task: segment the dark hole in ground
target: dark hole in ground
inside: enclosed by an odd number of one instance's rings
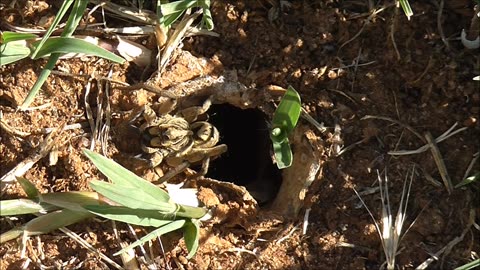
[[[219,143],[225,143],[228,147],[228,151],[218,158],[211,162],[207,177],[213,178],[219,180],[231,182],[241,186],[245,186],[258,202],[262,204],[272,200],[278,192],[281,182],[281,175],[280,171],[272,161],[270,154],[271,145],[266,117],[264,113],[257,109],[241,109],[228,104],[221,104],[217,105],[212,105],[209,110],[209,122],[213,124],[219,130],[221,139]]]

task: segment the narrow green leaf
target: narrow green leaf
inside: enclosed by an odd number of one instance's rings
[[[30,105],[38,92],[50,74],[59,58],[61,54],[53,53],[50,57],[47,63],[37,79],[37,80],[19,109],[24,111]],[[61,35],[63,37],[68,37],[72,35],[80,20],[89,2],[89,1],[80,0],[76,0],[73,7],[68,19],[65,27]],[[37,48],[31,56],[33,58],[35,58],[38,50],[40,50],[44,43],[50,36],[54,30],[58,25],[70,6],[74,1],[63,1],[62,5],[59,10],[53,22],[36,48]]]
[[[413,16],[413,12],[411,8],[408,0],[399,0],[401,6],[404,12],[407,17],[408,20],[410,20],[410,17]]]
[[[17,238],[23,235],[24,231],[23,227],[18,227],[14,228],[1,234],[0,235],[0,244],[4,243]]]
[[[15,32],[5,31],[0,33],[0,44],[3,44],[8,43],[14,41],[24,40],[36,38],[38,37],[37,35],[29,33],[19,33]]]
[[[180,11],[175,13],[174,13],[161,17],[160,22],[164,27],[168,29],[174,22],[178,20],[180,16],[184,13],[184,11]]]
[[[73,191],[69,192],[60,192],[40,194],[40,201],[63,208],[68,209],[74,211],[83,212],[87,212],[82,205],[97,205],[101,203],[100,199],[98,194],[94,192],[80,191]]]
[[[480,178],[480,172],[475,173],[477,174],[471,176],[464,179],[456,185],[455,184],[455,188],[458,188],[472,183],[479,180]]]
[[[478,269],[479,266],[480,268],[480,259],[476,259],[476,260],[470,262],[466,264],[459,267],[455,268],[455,270],[463,270]]]
[[[191,259],[195,254],[198,248],[199,244],[199,236],[200,230],[199,221],[197,220],[190,220],[185,223],[184,228],[184,239],[188,252],[188,254],[187,259]]]
[[[28,236],[35,235],[44,234],[50,232],[59,228],[71,225],[87,218],[95,216],[89,212],[80,212],[74,211],[67,209],[63,209],[56,212],[49,213],[45,215],[40,216],[32,220],[25,224],[24,229]]]
[[[145,191],[151,197],[156,199],[162,202],[170,202],[170,197],[168,193],[151,183],[141,178],[112,160],[105,157],[90,150],[84,149],[84,153],[94,164],[97,168],[115,184],[122,186]]]
[[[87,205],[83,207],[92,213],[107,219],[143,226],[161,227],[175,220],[175,216],[171,214],[167,215],[154,210],[134,209],[122,206],[100,205]]]
[[[14,42],[8,42],[10,43],[1,44],[0,47],[0,66],[6,65],[20,60],[25,58],[29,56],[31,52],[31,51],[25,44]]]
[[[291,166],[293,159],[292,151],[291,150],[288,139],[286,141],[279,143],[273,142],[273,149],[277,166],[279,169],[283,169],[288,167]]]
[[[48,233],[56,229],[70,225],[78,222],[85,219],[93,216],[93,214],[86,212],[79,212],[73,211],[66,209],[64,209],[59,211],[46,214],[38,217],[30,221],[23,226],[22,227],[18,227],[1,234],[0,237],[0,244],[14,239],[21,236],[25,234],[28,236],[44,234]]]
[[[43,45],[43,44],[50,36],[56,28],[68,10],[72,3],[75,3],[72,1],[63,1],[62,5],[56,15],[54,20],[49,28],[44,35],[42,39],[39,43],[36,49],[32,54],[32,57],[36,57],[37,54]],[[78,0],[76,0],[77,3]]]
[[[24,191],[27,195],[28,198],[33,199],[38,199],[40,193],[33,183],[32,183],[28,180],[26,178],[20,177],[16,177],[17,181],[21,186]]]
[[[202,22],[205,28],[210,31],[213,30],[214,26],[213,20],[210,9],[210,0],[204,0],[202,5],[203,13]]]
[[[162,4],[161,7],[161,12],[163,16],[165,16],[180,12],[184,12],[186,10],[190,8],[199,6],[198,0],[183,0],[179,1],[176,1],[168,3]]]
[[[137,209],[155,210],[160,211],[164,213],[173,213],[178,207],[172,202],[164,202],[157,198],[151,196],[144,190],[116,184],[107,183],[102,181],[93,180],[90,181],[90,185],[93,189],[107,198],[117,203],[130,208]]]
[[[177,210],[175,213],[176,216],[179,217],[189,218],[198,219],[203,217],[208,211],[208,210],[204,208],[191,206],[179,204],[177,204]]]
[[[299,95],[297,91],[293,87],[289,86],[274,114],[272,121],[273,128],[278,127],[284,130],[288,135],[293,131],[297,123],[300,116],[301,110],[301,100]]]
[[[11,200],[4,200],[0,201],[0,216],[11,216],[27,214],[44,213],[54,210],[58,210],[58,207],[52,205],[46,204],[41,204],[36,201],[29,199],[13,199]]]
[[[40,89],[50,74],[54,67],[60,56],[60,54],[52,54],[49,58],[49,59],[43,70],[41,72],[35,83],[22,104],[19,108],[20,110],[24,110],[28,108],[28,107],[33,101],[33,100]]]
[[[61,35],[63,37],[69,37],[73,34],[82,18],[87,6],[89,2],[89,1],[80,0],[76,0],[69,15],[69,17],[66,24],[64,29]]]
[[[101,57],[114,62],[119,63],[123,63],[125,59],[96,45],[81,39],[79,39],[68,37],[58,37],[54,38],[50,38],[45,42],[40,50],[38,50],[36,57],[33,59],[37,59],[54,53],[66,54],[67,53],[76,53],[96,56]],[[33,43],[34,48],[39,43]]]
[[[125,252],[137,246],[144,244],[144,243],[169,232],[177,230],[183,227],[186,221],[184,220],[175,220],[177,221],[173,221],[168,224],[161,227],[153,231],[130,245],[115,253],[114,256],[116,256]]]

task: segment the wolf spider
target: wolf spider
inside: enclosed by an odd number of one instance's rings
[[[202,163],[201,169],[196,175],[205,175],[208,170],[210,159],[214,157],[218,156],[227,151],[227,147],[225,144],[217,145],[219,138],[219,133],[216,127],[205,121],[197,121],[198,116],[203,115],[209,108],[211,104],[211,99],[209,98],[200,106],[196,106],[184,109],[179,111],[175,114],[165,114],[158,116],[150,106],[145,105],[143,112],[143,117],[146,122],[139,127],[144,136],[142,143],[142,150],[150,155],[149,165],[155,169],[163,162],[174,168],[162,177],[158,182],[164,182],[188,168],[191,164]]]

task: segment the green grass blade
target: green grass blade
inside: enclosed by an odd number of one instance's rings
[[[25,44],[13,42],[8,42],[10,43],[2,44],[0,46],[0,66],[6,65],[20,60],[25,58],[29,56],[31,52],[31,51]]]
[[[83,12],[84,13],[89,2],[90,1],[80,0],[76,0],[69,15],[69,17],[66,24],[61,36],[64,37],[68,37],[72,35],[76,29],[83,16]]]
[[[23,235],[24,231],[23,227],[18,227],[10,230],[1,234],[0,235],[0,244],[4,243],[17,238]]]
[[[166,16],[180,12],[184,12],[186,10],[190,8],[199,6],[198,2],[200,2],[197,0],[179,0],[181,1],[176,1],[168,3],[162,4],[161,7],[161,12],[163,16]]]
[[[46,193],[40,195],[40,201],[46,203],[74,211],[82,212],[86,212],[82,205],[97,205],[101,203],[100,199],[98,194],[94,192],[80,191],[73,191],[71,192],[66,192]]]
[[[35,235],[44,234],[52,231],[62,227],[68,226],[88,218],[95,216],[89,212],[80,212],[74,211],[67,209],[63,209],[56,212],[49,213],[45,215],[40,216],[32,220],[25,224],[24,229],[27,235]]]
[[[20,110],[24,110],[28,108],[28,107],[33,101],[33,100],[40,89],[50,74],[54,67],[60,56],[60,54],[52,54],[49,59],[43,70],[41,72],[34,85],[28,94],[26,98],[22,104],[19,108]]]
[[[202,23],[206,29],[210,31],[213,30],[214,26],[213,20],[210,9],[210,0],[204,0],[202,4],[203,13],[202,22]]]
[[[167,28],[170,26],[176,21],[178,20],[180,16],[184,13],[184,11],[180,11],[175,13],[174,13],[164,16],[160,19],[160,24],[164,25],[162,26]]]
[[[457,188],[468,185],[477,181],[480,179],[480,172],[475,173],[477,174],[471,176],[464,179],[456,185],[455,184],[455,188]]]
[[[68,53],[78,53],[88,55],[98,56],[117,63],[121,63],[125,62],[125,59],[96,45],[81,39],[79,39],[68,37],[49,38],[38,51],[36,57],[33,59],[37,59],[55,53],[65,54]],[[34,42],[33,46],[37,46],[39,44]]]
[[[477,259],[471,262],[456,268],[454,269],[457,270],[463,270],[478,269],[476,268],[480,267],[480,259]]]
[[[155,210],[160,211],[164,213],[174,213],[177,208],[174,202],[166,202],[162,201],[158,198],[150,196],[144,189],[135,188],[104,182],[103,181],[91,180],[90,185],[93,189],[107,198],[119,204],[130,208],[137,209]]]
[[[138,240],[114,254],[114,256],[116,256],[145,243],[146,242],[151,240],[158,236],[160,236],[169,232],[177,230],[183,227],[186,221],[184,220],[175,220],[177,221],[173,221],[168,224],[161,227],[155,230]]]
[[[49,211],[56,210],[59,208],[53,205],[45,204],[41,204],[36,201],[29,199],[13,199],[11,200],[4,200],[0,201],[0,216],[11,216],[29,214],[41,213],[45,213]]]
[[[173,215],[166,215],[154,210],[134,209],[122,206],[100,205],[88,205],[84,207],[92,213],[107,219],[143,226],[161,227],[169,223],[175,219]]]
[[[183,234],[184,239],[188,252],[188,254],[187,259],[191,259],[195,254],[198,249],[199,243],[199,236],[200,230],[199,221],[197,220],[190,220],[192,221],[187,221],[184,226],[184,236]]]
[[[25,178],[21,177],[16,177],[17,181],[21,186],[24,191],[27,195],[28,198],[33,199],[38,199],[40,193],[36,187],[35,186],[35,185]]]
[[[89,150],[84,149],[84,153],[104,175],[108,177],[113,183],[117,185],[145,191],[151,197],[156,199],[162,202],[170,202],[170,197],[167,192],[159,188],[153,184],[145,180],[126,169],[117,163],[101,155]]]
[[[36,49],[32,54],[32,57],[36,57],[38,50],[40,50],[43,45],[43,44],[50,36],[59,24],[61,20],[65,15],[69,8],[74,2],[72,1],[63,1],[62,5],[56,15],[54,20],[49,28],[44,35]]]
[[[413,12],[411,8],[408,0],[399,0],[401,6],[404,12],[407,17],[408,20],[410,20],[410,17],[413,16]]]
[[[79,212],[73,211],[66,209],[64,209],[59,211],[46,214],[38,217],[30,221],[21,227],[12,229],[0,235],[0,244],[14,239],[21,236],[25,234],[28,236],[44,234],[48,233],[59,228],[67,226],[76,223],[85,219],[93,216],[93,214],[86,212]]]
[[[190,218],[197,219],[202,218],[208,211],[207,209],[199,207],[188,206],[186,205],[177,204],[177,208],[178,208],[175,214],[178,217]]]
[[[22,104],[19,108],[21,110],[25,110],[32,103],[34,98],[50,74],[59,58],[60,54],[53,53],[50,57],[48,61],[31,90]],[[61,35],[63,37],[68,37],[72,35],[80,20],[84,12],[89,1],[80,0],[76,0],[73,7],[68,19],[66,26]],[[58,25],[60,21],[63,17],[72,3],[72,1],[63,1],[62,5],[54,20],[52,24],[45,34],[43,38],[37,46],[35,51],[30,57],[35,58],[38,50],[40,50],[53,31]]]
[[[34,34],[28,33],[21,33],[6,31],[0,33],[0,44],[3,44],[8,43],[14,41],[24,40],[37,38],[38,36]]]

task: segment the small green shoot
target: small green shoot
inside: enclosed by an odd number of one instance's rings
[[[457,188],[465,186],[471,184],[480,180],[480,172],[477,172],[477,173],[471,176],[464,179],[456,185],[455,184],[455,188]]]
[[[272,128],[270,133],[270,137],[273,145],[273,149],[278,168],[283,169],[292,165],[293,157],[288,138],[295,128],[301,113],[301,100],[299,94],[293,87],[289,86],[274,114],[272,122]]]
[[[160,19],[160,23],[163,27],[167,28],[171,26],[174,22],[178,20],[183,13],[188,9],[196,7],[201,7],[203,12],[202,19],[202,26],[211,31],[214,27],[212,16],[210,10],[210,0],[181,0],[168,3],[160,4],[157,8],[157,13]],[[158,1],[159,4],[162,1]]]
[[[480,268],[480,259],[477,259],[471,262],[456,268],[453,270],[463,270],[478,269],[479,266]]]
[[[410,17],[413,16],[413,12],[411,8],[408,0],[398,0],[404,12],[407,17],[408,20],[410,20]]]

